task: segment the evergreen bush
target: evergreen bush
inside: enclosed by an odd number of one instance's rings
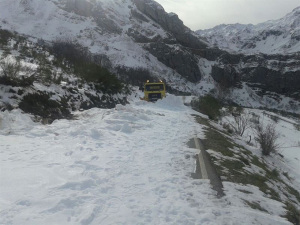
[[[198,111],[208,116],[210,118],[208,119],[217,120],[221,115],[221,110],[222,106],[221,102],[217,99],[210,95],[206,95],[206,96],[201,97],[198,99],[191,102],[192,107],[197,111]]]

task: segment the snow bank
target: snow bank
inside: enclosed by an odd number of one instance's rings
[[[30,116],[27,114],[22,113],[21,110],[16,109],[10,112],[8,111],[0,112],[0,134],[5,135],[11,134],[15,134],[21,131],[29,131],[35,124],[32,120]]]
[[[167,95],[166,98],[159,100],[155,103],[154,103],[156,107],[158,107],[162,109],[174,111],[181,111],[186,110],[186,106],[184,106],[183,97],[179,96],[179,97],[172,95]]]

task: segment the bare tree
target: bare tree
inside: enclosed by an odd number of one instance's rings
[[[232,112],[232,114],[234,118],[234,122],[229,122],[228,125],[232,128],[234,133],[239,135],[242,136],[243,136],[245,131],[249,128],[251,127],[251,120],[250,122],[251,117],[250,113],[246,112],[248,113],[236,112]]]
[[[244,113],[246,114],[241,114],[234,117],[235,122],[235,126],[232,126],[235,131],[238,135],[243,136],[245,131],[249,128],[251,127],[250,118],[250,114],[248,113]]]
[[[256,137],[255,139],[259,144],[261,148],[262,152],[262,154],[267,156],[271,154],[269,153],[275,152],[279,149],[279,145],[277,142],[279,137],[279,133],[277,132],[275,128],[275,124],[268,124],[268,125],[264,127],[262,123],[260,123],[255,127]]]
[[[2,70],[0,74],[6,77],[15,78],[20,72],[22,68],[21,63],[18,61],[6,59],[4,59],[0,61],[0,66]]]

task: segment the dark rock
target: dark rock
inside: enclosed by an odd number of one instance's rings
[[[219,59],[220,62],[224,64],[227,64],[232,65],[240,63],[241,59],[243,55],[239,54],[231,54],[227,52],[222,52],[222,54]]]
[[[135,42],[142,43],[158,42],[162,42],[163,40],[161,36],[159,35],[158,35],[154,36],[154,34],[155,33],[150,33],[146,36],[142,34],[136,30],[135,30],[131,28],[129,28],[127,32],[127,35],[133,38]],[[152,36],[153,36],[155,37],[150,38],[148,38]]]
[[[300,71],[288,72],[284,73],[264,67],[250,67],[242,69],[243,76],[242,74],[242,80],[250,83],[252,87],[257,87],[261,88],[266,91],[276,92],[277,93],[287,95],[291,95],[300,90]],[[300,101],[300,96],[296,97]]]
[[[298,53],[285,55],[281,54],[270,55],[262,54],[245,55],[239,54],[233,54],[217,49],[205,49],[204,51],[196,52],[199,55],[210,60],[216,61],[216,64],[212,68],[211,74],[214,80],[225,87],[237,86],[240,82],[240,81],[245,82],[251,87],[255,89],[259,89],[261,94],[265,94],[268,92],[276,93],[292,97],[297,100],[300,100],[300,72],[298,68],[300,67],[300,54]]]
[[[191,52],[196,55],[201,56],[199,57],[205,58],[210,61],[215,61],[224,53],[226,52],[223,50],[221,50],[217,48],[207,48],[205,49],[191,49]]]
[[[140,13],[135,10],[131,10],[131,15],[135,18],[141,20],[139,21],[143,21],[147,23],[150,21],[144,16],[144,15]]]
[[[145,47],[145,48],[161,62],[163,63],[177,72],[184,77],[189,81],[194,82],[198,82],[201,78],[201,73],[198,64],[198,59],[192,54],[188,51],[186,51],[178,46],[177,45],[178,48],[171,47],[163,43],[152,43]]]
[[[184,46],[197,49],[205,48],[208,46],[204,42],[194,35],[190,29],[186,27],[176,14],[170,14],[166,13],[162,7],[152,0],[133,0],[139,10],[150,18],[156,22],[163,28],[167,31],[174,35],[177,41]]]
[[[224,87],[227,88],[235,86],[240,80],[240,76],[239,75],[234,67],[229,65],[225,65],[224,67],[220,67],[216,65],[214,65],[213,67],[212,65],[212,70],[211,74],[214,80],[220,84]]]

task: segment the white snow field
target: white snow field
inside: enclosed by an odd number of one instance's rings
[[[131,104],[124,106],[119,105],[114,109],[94,109],[76,113],[77,120],[58,120],[49,126],[32,122],[29,115],[23,114],[18,109],[11,112],[0,112],[0,225],[43,225],[80,224],[84,225],[135,224],[177,224],[181,225],[198,224],[224,225],[257,224],[291,224],[279,216],[254,210],[246,206],[239,198],[234,184],[226,183],[225,188],[226,197],[219,199],[211,188],[208,180],[195,180],[190,177],[195,168],[195,160],[193,156],[197,153],[196,149],[188,148],[186,143],[196,134],[203,139],[202,127],[196,123],[192,115],[197,113],[183,104],[183,98],[170,95],[168,97],[155,103],[148,103],[135,98],[131,100]],[[264,204],[270,203],[282,213],[282,206],[278,202],[265,198]],[[254,193],[259,193],[258,188],[245,186],[245,191],[250,189]]]

